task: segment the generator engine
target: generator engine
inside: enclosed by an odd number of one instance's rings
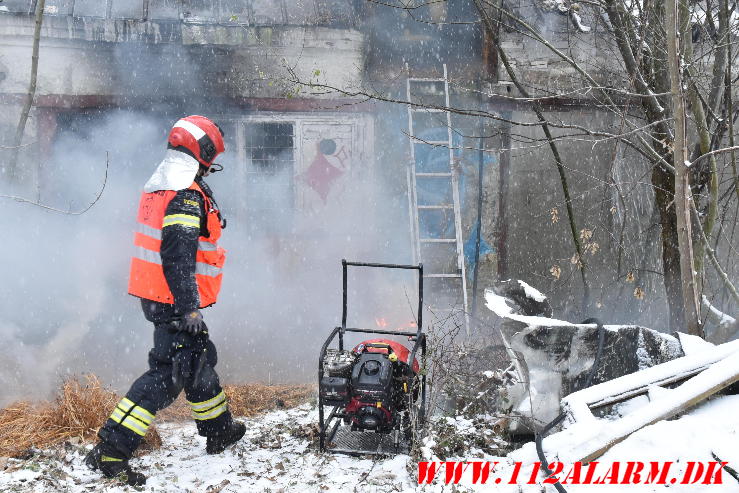
[[[327,351],[323,362],[324,376],[320,382],[320,394],[325,405],[342,406],[344,423],[351,424],[352,428],[366,431],[389,432],[400,423],[402,413],[407,410],[409,401],[416,399],[410,384],[419,368],[417,360],[409,364],[410,351],[398,342],[382,339],[374,339],[360,343],[350,351],[333,349]]]

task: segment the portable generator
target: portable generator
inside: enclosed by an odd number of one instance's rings
[[[386,455],[407,452],[415,430],[421,427],[425,418],[426,380],[420,369],[416,354],[425,359],[426,340],[422,330],[423,278],[423,266],[349,262],[342,260],[343,276],[343,294],[342,325],[334,329],[322,347],[319,362],[319,435],[321,451],[359,455],[367,454]],[[417,328],[415,332],[347,327],[347,266],[416,270],[418,274],[418,301]],[[361,333],[407,337],[413,344],[410,350],[404,344],[389,339],[379,338],[366,340],[349,349],[344,347],[345,333]],[[329,414],[325,414],[324,406],[331,407]],[[335,341],[339,347],[328,348]]]

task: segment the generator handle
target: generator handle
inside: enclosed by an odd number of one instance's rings
[[[412,362],[415,361],[417,352],[420,346],[423,356],[425,356],[426,340],[424,335],[419,335],[418,339],[415,342],[410,354],[408,364],[412,366]]]
[[[418,295],[417,326],[416,339],[422,334],[423,292],[423,263],[415,265],[353,262],[342,259],[342,315],[341,336],[346,331],[347,311],[347,267],[349,266],[413,270],[418,270]]]
[[[333,340],[337,333],[341,334],[341,327],[335,327],[322,346],[319,357],[318,374],[318,382],[319,386],[318,399],[319,421],[319,447],[322,452],[325,448],[326,428],[331,419],[331,415],[328,420],[324,420],[323,401],[320,390],[320,383],[324,375],[323,363],[327,349],[331,342]]]
[[[394,353],[393,349],[389,344],[383,343],[365,343],[365,347],[368,348],[384,349],[388,351],[388,354]]]

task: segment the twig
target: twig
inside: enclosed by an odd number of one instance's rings
[[[94,200],[86,207],[79,211],[67,211],[42,204],[22,197],[2,194],[0,194],[0,198],[5,198],[17,201],[18,202],[26,203],[54,212],[70,215],[79,215],[83,214],[92,208],[98,201],[101,197],[106,187],[109,167],[109,154],[106,150],[106,164],[104,180],[102,186]]]
[[[727,465],[726,465],[722,468],[739,483],[739,473],[734,469]],[[714,459],[720,463],[724,462],[716,453],[712,451],[711,454]]]
[[[712,248],[701,226],[700,218],[696,208],[694,202],[690,200],[691,210],[695,217],[696,223],[696,227],[699,233],[699,237],[703,243],[707,254],[724,285],[731,294],[736,302],[739,303],[739,293],[718,261]]]

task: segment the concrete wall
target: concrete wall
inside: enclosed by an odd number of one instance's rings
[[[38,129],[37,111],[63,111],[68,108],[94,108],[123,107],[155,110],[160,113],[199,112],[220,115],[232,114],[235,107],[247,113],[253,105],[245,101],[264,100],[259,109],[280,109],[289,98],[293,109],[310,108],[319,113],[328,110],[309,103],[330,96],[310,92],[298,84],[285,81],[293,76],[304,81],[318,81],[340,87],[355,87],[363,71],[364,36],[354,29],[322,26],[252,26],[170,21],[151,21],[46,15],[42,25],[36,100],[24,137],[25,143],[52,138],[54,134]],[[10,146],[30,77],[34,22],[31,16],[0,12],[0,127],[4,130],[0,146]],[[38,170],[49,142],[41,142],[41,150],[31,147],[22,150],[13,180],[24,194],[32,193],[38,186]],[[4,163],[9,151],[2,149]]]
[[[196,25],[148,22],[137,22],[124,29],[126,21],[44,16],[40,54],[38,94],[87,95],[104,96],[125,94],[128,80],[136,79],[136,72],[150,72],[137,78],[150,82],[136,87],[138,96],[147,89],[150,95],[167,97],[157,92],[168,78],[187,77],[198,80],[190,84],[214,92],[219,96],[244,97],[284,97],[289,90],[295,96],[295,87],[273,82],[287,78],[288,67],[304,80],[312,79],[340,87],[356,85],[362,75],[364,37],[356,30],[312,26],[254,27],[227,27],[216,25]],[[0,94],[17,94],[26,92],[30,72],[33,23],[29,16],[0,15],[0,73]],[[304,97],[317,97],[304,91],[299,94]]]

